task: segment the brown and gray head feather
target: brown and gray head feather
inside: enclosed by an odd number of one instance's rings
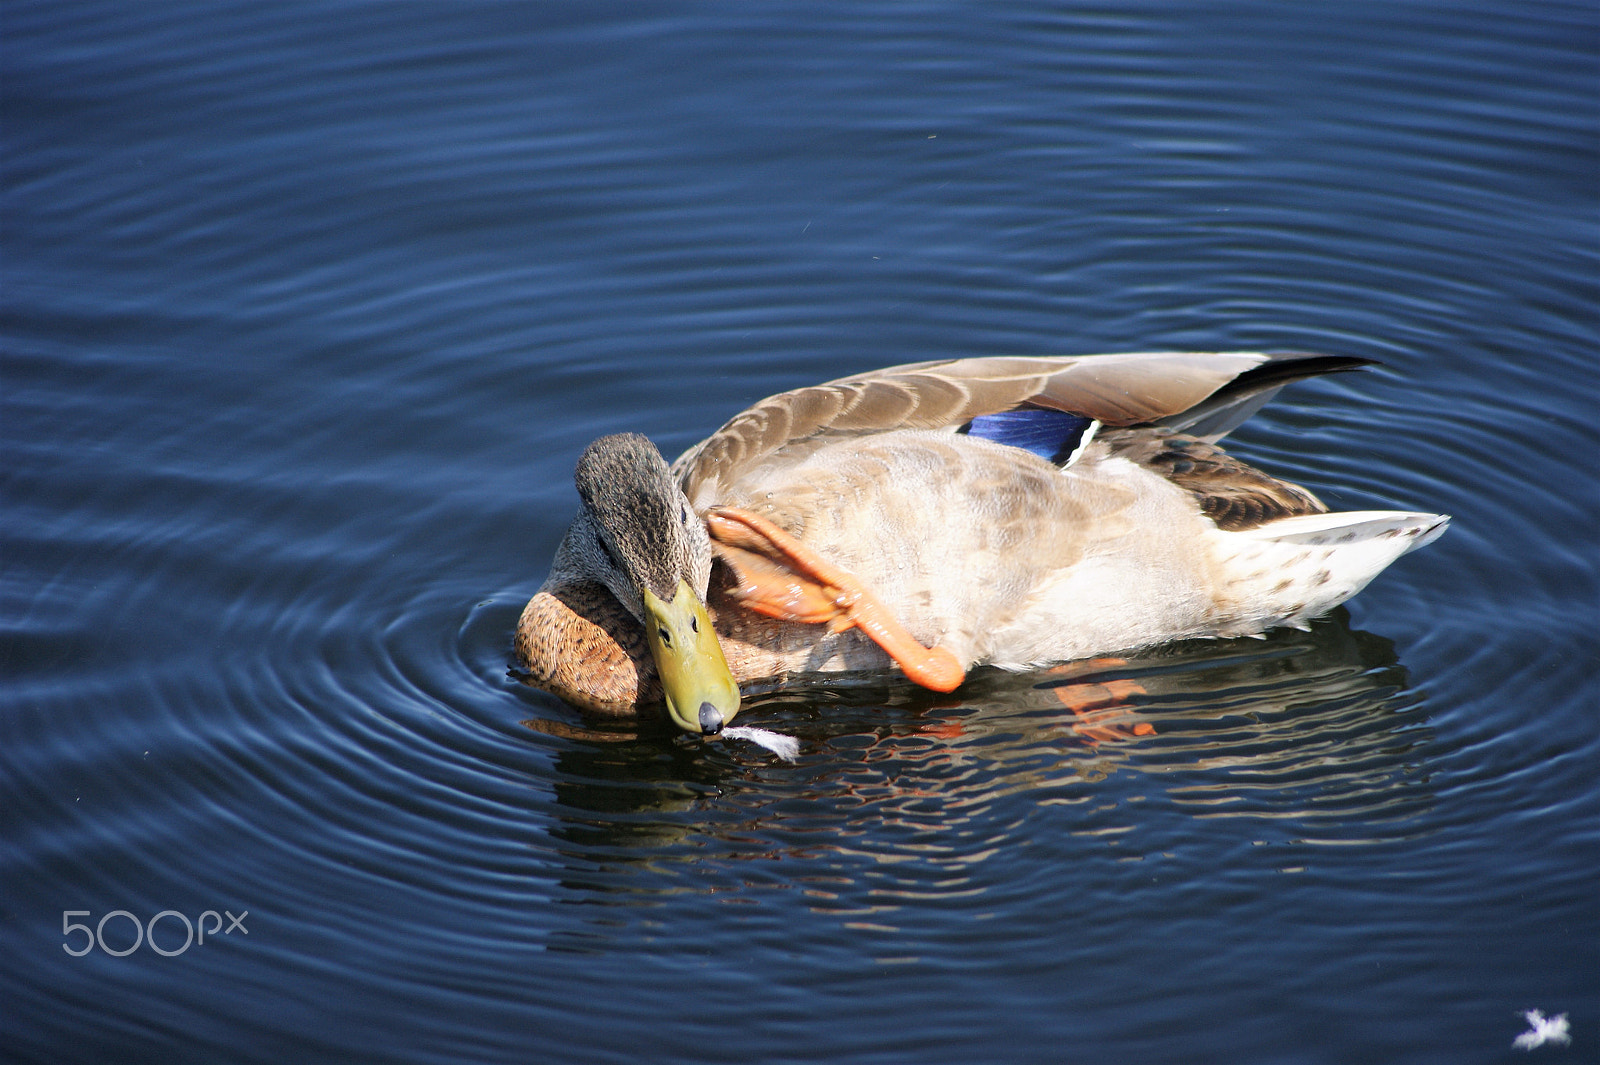
[[[584,506],[575,525],[575,549],[634,614],[639,614],[640,589],[647,588],[660,599],[673,600],[679,580],[687,580],[703,598],[710,567],[710,542],[701,521],[689,510],[688,502],[670,476],[666,463],[652,443],[642,435],[629,433],[603,437],[590,444],[578,461],[574,479]],[[617,578],[625,578],[625,586],[617,587]]]

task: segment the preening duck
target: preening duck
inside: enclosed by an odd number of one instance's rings
[[[663,705],[670,720],[686,731],[716,733],[738,712],[741,684],[836,672],[898,669],[919,685],[950,692],[978,665],[1020,670],[1187,638],[1242,636],[1306,622],[1355,594],[1397,557],[1441,535],[1447,516],[1395,511],[1330,512],[1315,495],[1230,457],[1215,444],[1293,380],[1361,367],[1369,360],[1301,353],[1148,353],[1050,358],[977,358],[896,366],[782,393],[745,410],[669,466],[654,446],[636,433],[602,437],[584,451],[574,476],[582,504],[542,586],[521,615],[514,645],[530,682],[595,715],[648,715]]]

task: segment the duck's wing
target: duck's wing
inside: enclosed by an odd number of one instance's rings
[[[1183,411],[1157,419],[1156,423],[1213,443],[1240,425],[1268,402],[1288,383],[1328,373],[1354,370],[1374,364],[1374,360],[1359,357],[1326,355],[1303,352],[1280,352],[1266,355],[1264,362],[1239,374],[1205,399]]]
[[[1155,353],[1064,357],[990,357],[910,364],[864,373],[771,396],[744,411],[678,459],[672,469],[690,498],[703,507],[721,498],[723,490],[783,452],[783,463],[792,462],[828,442],[903,429],[952,429],[984,416],[1025,407],[1060,410],[1095,420],[1107,426],[1166,425],[1213,441],[1244,420],[1289,381],[1364,365],[1369,360],[1304,353]]]
[[[1252,529],[1281,518],[1325,513],[1328,507],[1308,489],[1269,475],[1233,457],[1212,443],[1185,434],[1160,429],[1112,430],[1100,435],[1101,442],[1115,455],[1160,473],[1165,479],[1193,495],[1203,513],[1225,532]]]

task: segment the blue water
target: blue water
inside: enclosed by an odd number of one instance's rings
[[[0,1051],[30,1061],[1492,1062],[1512,1059],[1525,1008],[1569,1015],[1573,1042],[1525,1060],[1592,1060],[1600,1040],[1600,592],[1596,326],[1600,215],[1600,16],[1582,3],[941,4],[9,3],[0,20]],[[1233,437],[1235,451],[1346,508],[1397,507],[1454,514],[1453,529],[1308,633],[1170,648],[1088,677],[979,675],[950,698],[886,684],[767,696],[740,716],[802,739],[793,767],[748,744],[600,733],[511,674],[510,632],[575,510],[572,461],[601,432],[642,430],[671,456],[769,392],[920,358],[1155,349],[1291,348],[1379,358],[1382,368],[1295,386]],[[1096,741],[1064,707],[1092,681],[1131,691],[1117,720],[1153,724],[1154,735]]]

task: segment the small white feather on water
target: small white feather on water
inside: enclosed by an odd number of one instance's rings
[[[760,728],[748,726],[729,726],[722,729],[721,736],[747,740],[765,748],[786,761],[793,762],[797,760],[799,751],[799,744],[796,738]]]
[[[1530,1050],[1548,1043],[1559,1045],[1566,1045],[1570,1043],[1568,1015],[1564,1013],[1547,1019],[1540,1010],[1527,1010],[1522,1014],[1532,1029],[1516,1037],[1513,1043],[1515,1049]]]

